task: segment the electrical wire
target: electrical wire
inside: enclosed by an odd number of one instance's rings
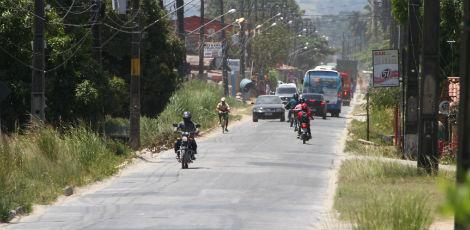
[[[83,40],[87,38],[91,32],[92,31],[87,31],[87,33],[86,34],[82,36],[82,38],[70,47],[67,49],[59,52],[53,53],[56,55],[60,55],[68,52],[76,47],[83,42]]]
[[[67,64],[70,59],[72,59],[81,48],[85,40],[86,39],[82,39],[82,42],[77,45],[78,46],[76,50],[66,59],[60,64],[55,66],[55,67],[52,68],[45,71],[45,73],[53,72],[54,71],[60,68],[66,64]]]
[[[28,64],[18,58],[10,53],[5,49],[1,46],[0,45],[0,50],[1,50],[9,56],[21,64],[33,70],[39,71],[43,71],[41,70],[36,68],[31,65]]]
[[[61,20],[63,21],[67,16],[70,12],[75,3],[75,0],[73,0],[68,10],[64,16],[63,16]]]

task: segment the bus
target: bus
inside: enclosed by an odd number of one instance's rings
[[[342,85],[340,73],[334,70],[329,70],[321,69],[315,68],[317,69],[307,71],[304,78],[303,85],[303,93],[316,93],[323,94],[325,99],[328,103],[327,108],[327,112],[331,113],[332,117],[338,117],[341,112],[342,101],[341,97],[342,89]]]

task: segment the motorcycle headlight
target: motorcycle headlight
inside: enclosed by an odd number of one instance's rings
[[[188,137],[187,136],[183,136],[182,139],[183,142],[187,142],[188,141]]]

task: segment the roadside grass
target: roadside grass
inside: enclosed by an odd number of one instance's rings
[[[84,126],[63,128],[64,132],[60,132],[50,127],[33,129],[22,135],[12,135],[1,140],[0,145],[0,221],[9,221],[9,211],[22,207],[23,211],[30,212],[33,203],[46,204],[55,200],[63,191],[65,186],[79,186],[100,180],[117,172],[118,166],[131,157],[131,152],[126,146],[111,140],[104,139]]]
[[[439,184],[451,183],[455,175],[454,172],[441,171],[437,176],[433,177],[419,172],[415,167],[394,162],[374,160],[351,159],[344,161],[339,172],[338,186],[335,198],[335,208],[340,214],[340,219],[352,221],[356,229],[366,230],[371,229],[427,229],[439,212],[439,207],[445,203],[445,191],[439,187]]]
[[[24,212],[30,212],[33,204],[46,204],[55,200],[59,195],[63,194],[63,189],[68,186],[81,186],[101,180],[114,174],[119,170],[119,166],[134,156],[129,148],[124,143],[105,138],[81,124],[73,127],[32,127],[24,134],[13,134],[0,140],[0,222],[7,222],[10,217],[10,211],[20,208]],[[218,124],[218,117],[215,111],[215,107],[223,94],[222,88],[217,85],[213,85],[198,81],[191,81],[183,85],[171,98],[165,110],[156,118],[142,117],[141,122],[141,140],[144,147],[172,146],[175,137],[173,131],[172,123],[180,122],[183,111],[190,111],[193,115],[193,120],[202,125],[203,130],[214,127]],[[106,133],[122,137],[127,136],[129,131],[129,123],[127,119],[115,118],[108,118],[105,125]],[[248,107],[232,98],[227,98],[230,106],[246,113]],[[242,115],[234,115],[231,119],[240,119]]]
[[[171,98],[164,111],[157,117],[141,117],[141,142],[143,147],[155,148],[159,149],[172,146],[176,137],[173,128],[172,124],[181,122],[183,112],[187,111],[191,112],[193,121],[201,125],[202,130],[212,128],[218,125],[218,116],[215,109],[220,100],[223,95],[223,88],[218,85],[205,83],[205,82],[194,80],[184,84],[181,88],[174,93]],[[127,119],[117,118],[108,118],[106,123],[107,133],[112,135],[118,133],[123,135],[127,135],[129,128],[129,123]],[[246,105],[242,102],[238,101],[231,97],[227,97],[227,102],[233,109],[243,109]],[[241,119],[241,115],[231,115],[230,120]]]
[[[391,158],[401,158],[402,156],[397,148],[393,144],[393,138],[390,137],[393,135],[393,109],[372,109],[370,119],[370,141],[374,142],[377,145],[365,145],[359,142],[358,139],[367,140],[367,126],[366,121],[352,120],[348,128],[349,135],[345,147],[345,151],[358,155],[371,156],[381,156]],[[354,108],[360,108],[363,106],[357,106]],[[362,109],[358,109],[355,111],[362,111]]]

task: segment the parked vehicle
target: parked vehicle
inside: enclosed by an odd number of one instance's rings
[[[258,119],[280,119],[281,123],[285,121],[285,109],[283,104],[279,96],[273,95],[262,95],[257,98],[255,103],[253,107],[253,122],[258,122]]]
[[[303,89],[303,94],[309,93],[313,93],[322,94],[327,102],[327,112],[331,113],[332,117],[338,117],[341,112],[342,101],[341,97],[342,87],[341,80],[339,72],[332,70],[323,70],[319,68],[307,71],[304,78]]]
[[[324,119],[326,119],[327,113],[327,105],[328,101],[325,100],[323,95],[322,94],[312,93],[304,93],[306,94],[302,94],[302,97],[306,99],[306,102],[309,107],[312,111],[314,115],[322,117]]]
[[[283,104],[287,104],[292,98],[295,93],[298,93],[296,85],[292,83],[288,83],[288,84],[280,84],[276,90],[276,94],[275,95],[279,96],[281,99]]]

